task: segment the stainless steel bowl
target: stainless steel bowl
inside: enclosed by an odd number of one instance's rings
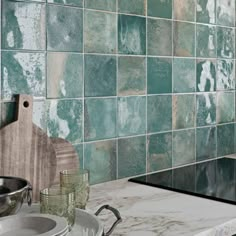
[[[26,180],[21,178],[9,176],[0,176],[0,217],[16,214],[20,209],[24,201],[27,200],[29,206],[30,204],[31,206],[32,198],[32,188],[30,183]]]

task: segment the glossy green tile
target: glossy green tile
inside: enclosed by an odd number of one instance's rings
[[[167,56],[171,56],[172,54],[172,21],[159,19],[147,19],[148,23],[147,24],[147,38],[148,46],[147,44],[148,55]]]
[[[191,23],[181,22],[177,21],[175,22],[174,23],[174,36],[173,34],[174,40],[174,56],[191,57],[195,56],[195,25]]]
[[[10,99],[13,94],[17,94],[21,93],[26,94],[30,94],[36,97],[45,97],[45,53],[26,53],[10,51],[3,51],[2,54],[2,66],[1,70],[2,80],[2,99]]]
[[[118,57],[118,94],[119,96],[130,95],[141,95],[146,93],[146,58],[144,57],[125,56],[122,56]]]
[[[38,101],[34,101],[33,104],[33,123],[37,125],[39,127],[45,131],[46,131],[46,125],[47,127],[46,122],[47,122],[46,119],[46,101],[44,100],[40,100]]]
[[[85,120],[84,118],[85,124],[84,123],[85,141],[103,139],[116,137],[116,110],[117,112],[116,98],[105,98],[103,99],[86,99],[85,102],[85,115],[84,113]]]
[[[156,134],[148,136],[147,143],[148,152],[147,161],[147,172],[151,172],[173,167],[172,166],[172,134],[173,133],[169,132],[168,133],[164,133]]]
[[[138,137],[122,139],[118,139],[118,178],[122,178],[136,175],[143,174],[146,172],[146,137],[144,136],[140,136]]]
[[[146,97],[139,96],[135,97],[119,97],[118,100],[118,135],[121,136],[127,136],[131,135],[144,134],[146,131]]]
[[[174,19],[179,20],[190,21],[194,22],[195,20],[195,0],[173,0],[174,4],[173,3],[174,11]]]
[[[173,119],[173,129],[181,129],[193,127],[195,126],[195,95],[191,94],[192,95],[174,95],[173,98],[173,105],[172,109]]]
[[[85,143],[84,148],[84,167],[90,171],[90,183],[93,184],[97,184],[103,182],[114,180],[116,179],[116,165],[117,161],[116,154],[117,153],[116,148],[116,141],[114,140],[110,140],[108,141],[104,141],[89,143]]]
[[[216,123],[216,93],[200,93],[202,94],[197,94],[196,99],[196,108],[197,122],[197,126],[202,126],[211,125]]]
[[[157,96],[148,96],[147,99],[147,115],[148,113],[147,120],[147,128],[149,133],[171,130],[172,126],[172,99],[171,95],[161,95]]]
[[[124,54],[136,54],[145,55],[146,53],[146,19],[142,17],[134,16],[123,15],[119,15],[118,18],[118,47],[119,53]]]
[[[47,113],[47,131],[49,136],[56,137],[64,138],[65,139],[72,143],[78,143],[83,141],[83,104],[82,100],[70,99],[72,100],[48,100],[47,103],[48,108]]]
[[[195,64],[195,59],[178,58],[174,58],[173,61],[173,92],[178,93],[184,93],[191,92],[195,92],[196,86],[195,77],[196,73]]]
[[[87,8],[99,10],[111,11],[115,12],[116,10],[116,0],[84,0],[85,6],[85,8]]]
[[[206,59],[199,59],[195,62],[197,63],[196,70],[196,80],[197,92],[211,92],[216,91],[216,60]]]
[[[171,93],[172,91],[172,59],[170,58],[160,58],[148,57],[147,62],[147,90],[148,94],[154,94]]]
[[[118,2],[118,12],[131,14],[140,15],[146,15],[146,4],[147,0],[128,0],[130,1],[124,0],[117,0]]]
[[[206,25],[202,25],[198,24],[200,25],[196,25],[196,51],[197,49],[196,56],[199,57],[209,57],[211,58],[216,57],[216,51],[217,47],[216,42],[216,27],[214,26]]]
[[[215,22],[215,1],[217,0],[206,0],[202,1],[198,0],[197,2],[196,11],[196,20],[197,22],[206,23],[214,24]]]
[[[45,6],[41,4],[35,3],[18,2],[2,1],[2,49],[20,49],[41,50],[45,50],[45,27],[44,23],[45,15]]]
[[[172,162],[174,167],[186,164],[193,163],[195,160],[195,129],[191,130],[189,130],[177,131],[173,132],[173,153]]]
[[[235,1],[233,0],[223,1],[225,0],[216,0],[216,13],[217,11],[216,18],[216,22],[218,25],[229,26],[233,27],[235,22]]]
[[[90,53],[116,53],[116,49],[117,25],[117,16],[114,14],[102,12],[91,11],[85,10],[84,15],[84,48],[85,52]]]
[[[82,168],[83,168],[84,164],[83,148],[83,144],[77,144],[73,145],[77,154],[79,159],[78,158],[79,163],[79,167]]]
[[[225,123],[234,122],[235,118],[235,92],[233,91],[231,92],[217,92],[217,123]]]
[[[82,97],[83,93],[83,56],[78,54],[66,53],[59,53],[49,52],[47,55],[47,98],[75,98]]]
[[[70,5],[74,6],[83,7],[83,0],[47,0],[48,3],[54,3],[66,5]]]
[[[216,157],[216,127],[212,126],[213,127],[201,128],[196,130],[196,160],[199,161],[205,160]]]
[[[65,51],[78,52],[82,52],[83,48],[83,10],[77,8],[65,7],[53,5],[49,5],[47,9],[47,49],[54,51]]]
[[[148,6],[148,16],[156,17],[167,18],[171,19],[172,17],[172,0],[147,0]]]
[[[112,56],[92,55],[85,55],[85,66],[84,68],[85,72],[84,76],[85,88],[85,95],[86,97],[93,96],[91,97],[100,96],[115,96],[116,94],[116,70],[117,72],[116,63],[116,57]]]

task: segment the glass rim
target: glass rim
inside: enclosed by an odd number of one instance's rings
[[[40,191],[40,195],[51,197],[49,196],[69,196],[73,194],[74,196],[74,192],[73,191],[69,192],[68,193],[68,189],[64,187],[58,186],[54,186],[46,188],[45,188],[41,190]],[[58,192],[54,193],[50,193],[49,190],[55,190]],[[65,190],[64,192],[60,191],[64,189]],[[48,192],[45,192],[46,191]]]
[[[82,174],[80,175],[85,174],[89,174],[89,170],[87,169],[81,168],[77,168],[79,169],[68,169],[60,171],[60,174],[63,175],[69,175],[67,176],[72,175],[70,176],[74,175],[77,175]]]

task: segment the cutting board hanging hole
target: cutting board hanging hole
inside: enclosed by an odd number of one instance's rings
[[[23,104],[24,108],[28,108],[30,104],[29,103],[28,101],[24,101]]]

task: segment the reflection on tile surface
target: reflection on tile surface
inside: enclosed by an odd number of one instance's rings
[[[196,9],[197,12],[196,17],[196,21],[198,22],[214,24],[215,22],[215,0],[208,0],[200,1],[202,0],[197,0],[197,4]]]

